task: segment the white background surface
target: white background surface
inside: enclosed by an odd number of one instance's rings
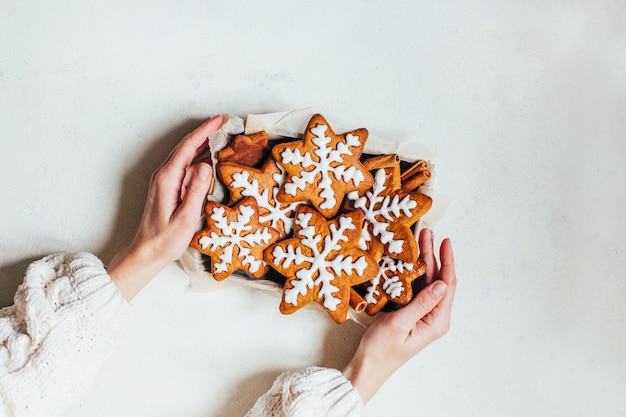
[[[29,261],[53,251],[89,250],[107,259],[131,238],[141,213],[148,179],[181,136],[209,116],[222,111],[243,115],[313,106],[341,125],[366,128],[387,139],[436,144],[437,189],[453,201],[436,230],[437,241],[450,235],[455,249],[459,283],[451,331],[395,374],[366,408],[365,416],[618,416],[626,412],[626,283],[624,279],[626,179],[626,5],[620,1],[470,1],[166,2],[69,2],[3,1],[0,6],[0,302],[8,305]],[[174,265],[158,276],[136,300],[138,329],[103,369],[91,394],[67,416],[242,416],[282,370],[314,365],[343,367],[357,344],[363,329],[353,323],[338,326],[316,310],[281,317],[275,297],[248,289],[230,289],[211,294],[190,292],[186,276]]]

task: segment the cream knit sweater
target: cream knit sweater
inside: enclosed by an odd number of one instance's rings
[[[133,308],[121,295],[99,259],[88,253],[51,255],[29,265],[23,283],[15,294],[14,305],[0,310],[0,417],[36,417],[59,416],[86,393],[100,366],[132,328],[134,320]],[[259,399],[247,417],[275,416],[295,417],[300,416],[356,417],[361,415],[363,404],[358,393],[341,373],[334,369],[313,367],[295,372],[286,372],[278,377],[270,390]]]

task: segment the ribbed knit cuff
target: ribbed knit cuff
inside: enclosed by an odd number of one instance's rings
[[[18,417],[35,417],[58,416],[85,394],[103,362],[111,355],[116,347],[132,329],[134,321],[134,308],[125,300],[107,273],[102,262],[96,256],[86,253],[71,254],[53,254],[33,263],[28,267],[23,284],[19,287],[14,298],[14,305],[2,310],[0,317],[0,405],[0,415],[10,415]]]
[[[75,254],[66,254],[63,264],[66,270],[64,275],[69,277],[70,283],[74,291],[75,301],[83,305],[86,312],[91,315],[104,335],[108,336],[107,342],[115,344],[127,334],[134,325],[134,308],[122,295],[117,287],[108,274],[101,260],[89,253],[77,253]]]
[[[287,416],[296,416],[301,415],[325,417],[337,416],[346,417],[354,417],[362,415],[364,405],[361,397],[357,391],[341,372],[335,369],[318,367],[310,367],[296,372],[283,374],[283,408]]]

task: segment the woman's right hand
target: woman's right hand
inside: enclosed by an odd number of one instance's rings
[[[419,237],[419,245],[422,259],[427,263],[426,280],[426,287],[418,293],[410,303],[401,309],[383,315],[372,324],[364,334],[353,358],[342,372],[362,396],[365,404],[391,375],[411,358],[435,340],[447,333],[450,325],[450,318],[456,285],[456,279],[453,252],[449,238],[443,241],[440,248],[441,269],[439,267],[433,251],[433,235],[431,230],[423,229]]]

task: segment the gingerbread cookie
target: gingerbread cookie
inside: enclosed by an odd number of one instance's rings
[[[359,129],[339,135],[335,134],[323,116],[317,114],[310,119],[302,139],[298,141],[275,145],[272,150],[273,158],[288,172],[287,180],[276,197],[281,201],[286,203],[309,200],[327,219],[335,216],[339,209],[346,193],[368,189],[373,183],[372,176],[359,160],[368,135],[367,129]]]
[[[363,297],[367,303],[365,310],[368,315],[375,315],[390,301],[400,305],[406,305],[413,297],[412,282],[426,272],[426,264],[420,259],[414,263],[409,263],[383,255],[380,259],[378,263],[380,267],[378,274],[372,280],[362,285],[365,288]]]
[[[234,138],[228,146],[217,152],[216,159],[221,162],[232,162],[247,166],[256,167],[262,162],[269,153],[268,140],[268,134],[264,131],[262,131],[248,136],[244,135],[239,135]]]
[[[278,230],[281,238],[291,233],[293,222],[293,214],[297,206],[303,202],[287,203],[282,203],[276,197],[286,178],[285,170],[270,156],[260,169],[253,168],[230,162],[219,162],[217,168],[221,178],[230,192],[230,204],[235,203],[245,197],[254,197],[259,207],[260,222]]]
[[[359,244],[359,248],[368,250],[378,260],[382,254],[411,263],[416,262],[418,257],[417,242],[410,227],[428,211],[432,204],[432,199],[427,195],[417,192],[408,193],[401,190],[399,158],[395,155],[370,158],[364,164],[369,169],[374,167],[374,183],[370,189],[365,191],[355,191],[347,194],[346,205],[348,209],[359,209],[365,214],[365,224]]]
[[[350,301],[350,291],[352,286],[372,279],[379,269],[375,259],[366,252],[356,247],[362,230],[363,214],[358,210],[341,215],[334,219],[327,220],[313,208],[302,205],[296,211],[294,229],[294,237],[277,242],[265,251],[265,259],[273,268],[286,277],[280,309],[285,314],[290,314],[315,301],[321,304],[325,311],[338,323],[342,323],[346,320]]]
[[[246,197],[234,207],[230,208],[216,202],[208,202],[205,207],[207,228],[195,234],[190,246],[211,257],[211,269],[215,280],[223,280],[237,270],[242,270],[259,279],[270,270],[263,258],[263,251],[279,238],[279,232],[272,228],[260,224],[257,203],[253,197]]]

